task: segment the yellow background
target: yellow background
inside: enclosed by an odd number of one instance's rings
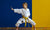
[[[36,27],[50,27],[50,0],[32,0],[32,18],[36,23]]]

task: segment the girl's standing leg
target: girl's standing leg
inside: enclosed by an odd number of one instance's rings
[[[30,25],[31,23],[34,29],[35,30],[36,30],[35,24],[36,26],[36,24],[32,19],[28,18]]]

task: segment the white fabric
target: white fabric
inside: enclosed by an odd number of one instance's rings
[[[25,23],[25,19],[24,18],[20,18],[15,25],[15,26],[19,27],[20,25],[21,23],[22,25],[22,20],[24,24]],[[28,23],[28,18],[30,23],[30,24],[35,25],[36,23],[32,20],[29,18],[28,17],[27,21]]]
[[[26,17],[30,16],[30,12],[28,8],[27,9],[26,11],[23,7],[22,9],[14,9],[14,12],[17,13],[21,14]]]
[[[23,7],[22,9],[14,9],[14,12],[17,13],[21,14],[26,17],[30,16],[30,12],[28,8],[27,9],[26,11]],[[18,28],[21,23],[22,25],[22,20],[25,24],[25,19],[24,18],[20,18],[15,25],[16,25]],[[33,25],[37,24],[32,20],[31,20],[29,17],[27,20],[28,23],[28,20],[29,19],[29,22]]]

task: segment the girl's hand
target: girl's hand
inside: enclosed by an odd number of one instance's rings
[[[11,10],[14,10],[12,7]]]

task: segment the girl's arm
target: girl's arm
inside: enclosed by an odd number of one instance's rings
[[[15,13],[17,13],[21,14],[22,13],[22,9],[15,9],[11,8],[12,11],[13,9]]]

